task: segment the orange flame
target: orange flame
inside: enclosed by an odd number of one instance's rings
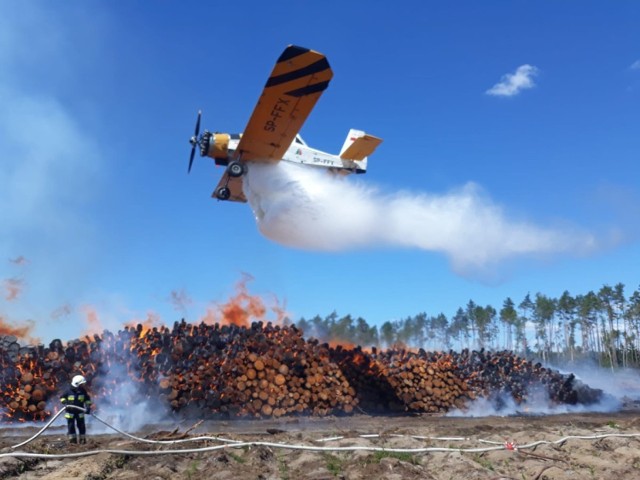
[[[250,326],[251,321],[266,321],[267,312],[268,310],[263,300],[259,296],[250,294],[247,287],[248,282],[253,280],[252,276],[245,273],[236,285],[236,293],[225,304],[208,307],[205,315],[200,320],[207,324],[219,323],[222,325],[233,325],[246,327]],[[287,316],[284,308],[279,305],[276,297],[276,306],[269,308],[277,315],[275,322],[282,323]]]
[[[339,346],[343,348],[341,349],[348,350],[352,350],[356,348],[355,344],[348,341],[344,341],[338,338],[333,338],[327,342],[330,348],[335,348]]]
[[[163,325],[161,318],[156,312],[148,311],[146,319],[142,320],[138,319],[133,319],[124,325],[136,329],[138,325],[142,325],[138,335],[139,338],[143,338],[147,333],[150,330],[155,327],[159,327]]]

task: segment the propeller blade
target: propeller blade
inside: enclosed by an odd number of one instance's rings
[[[199,110],[196,124],[194,136],[197,138],[199,133],[201,117],[201,110]]]
[[[195,144],[192,148],[190,157],[188,169],[188,173],[190,173],[192,167],[195,151],[196,147]]]
[[[196,148],[199,142],[198,137],[200,128],[201,118],[201,110],[199,110],[196,124],[195,129],[194,136],[190,140],[191,145],[192,143],[192,148],[190,156],[189,164],[188,169],[188,173],[190,173],[193,163]]]

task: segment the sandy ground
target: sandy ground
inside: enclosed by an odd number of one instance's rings
[[[364,415],[338,418],[298,418],[273,421],[212,421],[203,423],[189,431],[187,436],[212,435],[246,442],[261,441],[281,444],[329,447],[330,451],[309,451],[267,446],[230,447],[198,453],[163,453],[162,450],[219,446],[220,442],[211,440],[164,446],[140,443],[117,434],[91,434],[87,445],[68,445],[60,426],[17,451],[54,454],[85,453],[105,449],[159,452],[152,456],[128,455],[120,453],[101,453],[73,458],[30,459],[0,456],[0,478],[37,479],[200,479],[368,479],[507,479],[530,480],[571,479],[640,479],[640,409],[614,413],[576,413],[559,415],[464,418],[425,416],[373,417]],[[365,451],[341,451],[336,448],[353,446],[410,449],[437,447],[454,449],[500,447],[496,452],[464,452],[453,450],[444,452],[404,453]],[[33,426],[19,429],[0,428],[0,454],[14,451],[10,447],[27,439],[37,431]],[[136,435],[155,439],[180,437],[195,424],[191,421],[180,424],[177,432],[167,426],[150,426]],[[514,442],[516,447],[541,440],[554,441],[570,435],[603,437],[595,439],[569,439],[561,444],[544,444],[531,449],[506,449],[503,442]],[[462,437],[440,440],[414,437]],[[638,434],[625,437],[613,436],[621,434]],[[375,437],[361,437],[368,434],[379,434]]]

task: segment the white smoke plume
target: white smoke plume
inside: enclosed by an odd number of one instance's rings
[[[278,164],[251,164],[244,182],[244,191],[253,210],[260,230],[267,237],[284,245],[313,250],[337,251],[369,246],[386,246],[409,247],[444,253],[450,260],[454,270],[462,274],[483,272],[489,267],[508,259],[521,256],[544,256],[566,252],[586,252],[596,247],[596,240],[592,235],[582,232],[541,227],[524,221],[508,219],[502,208],[485,196],[477,185],[469,183],[456,191],[441,195],[405,192],[386,194],[350,178],[331,174],[324,170],[280,161]]]
[[[86,387],[93,404],[91,412],[97,416],[100,420],[89,414],[85,416],[88,436],[113,432],[117,429],[126,432],[136,432],[151,424],[161,424],[169,418],[169,412],[160,400],[147,394],[143,384],[132,379],[127,370],[127,366],[120,363],[114,362],[109,364],[107,370],[100,375],[95,377]],[[62,407],[57,394],[48,399],[46,410],[52,412],[58,412]],[[66,422],[63,415],[53,425],[54,429],[46,432],[48,434],[56,434],[66,430]],[[23,426],[40,427],[40,423],[34,422],[3,424],[2,429]],[[61,384],[58,388],[61,393],[68,387]]]
[[[464,409],[454,409],[448,412],[445,416],[456,417],[516,416],[525,415],[549,415],[588,412],[615,412],[621,409],[623,403],[620,399],[606,391],[602,395],[601,399],[597,402],[592,404],[568,404],[552,402],[544,385],[539,385],[530,388],[527,394],[527,401],[518,404],[510,394],[504,393],[496,394],[490,397],[479,397],[466,405]]]
[[[521,415],[543,415],[588,412],[614,412],[629,408],[637,409],[640,402],[640,380],[635,370],[631,369],[612,369],[603,368],[592,362],[583,362],[579,364],[572,364],[569,370],[558,365],[549,365],[549,367],[566,375],[570,373],[575,375],[574,388],[578,389],[583,385],[603,391],[599,401],[592,403],[571,405],[552,402],[544,385],[531,386],[526,395],[527,401],[520,404],[516,403],[511,395],[504,393],[497,393],[488,398],[481,397],[471,402],[463,409],[456,409],[449,412],[446,416],[465,417],[480,417],[496,415],[500,416]]]
[[[113,433],[111,426],[126,432],[136,432],[146,425],[155,424],[160,424],[168,418],[168,411],[159,399],[149,396],[145,391],[143,384],[132,380],[124,364],[112,363],[105,375],[96,378],[91,386],[96,391],[104,388],[110,393],[100,399],[94,400],[96,408],[95,413],[99,418],[106,422],[108,426],[94,419],[91,419],[91,433],[95,434],[102,433]]]
[[[568,369],[560,365],[552,365],[551,368],[556,369],[565,374],[569,372],[575,375],[578,380],[594,388],[600,389],[612,397],[620,404],[640,405],[640,378],[636,369],[630,368],[617,368],[613,370],[609,368],[600,367],[596,362],[583,362],[576,364],[572,364]]]

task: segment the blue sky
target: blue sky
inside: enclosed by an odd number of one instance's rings
[[[155,313],[169,324],[182,316],[198,322],[209,305],[226,301],[245,272],[253,277],[249,291],[286,307],[292,319],[347,312],[375,324],[424,312],[451,315],[469,300],[499,308],[508,295],[518,302],[529,292],[558,296],[566,289],[575,295],[622,281],[629,291],[638,288],[640,197],[640,5],[636,2],[573,1],[419,2],[299,2],[25,2],[8,0],[0,3],[0,272],[4,288],[0,311],[3,321],[16,326],[32,319],[41,338],[71,338],[81,332],[88,309],[96,311],[103,325],[114,326]],[[311,146],[337,153],[349,128],[363,129],[385,140],[370,160],[367,174],[348,181],[380,192],[381,199],[397,195],[446,197],[472,183],[480,197],[512,224],[525,224],[595,239],[591,248],[564,248],[538,255],[516,255],[478,270],[456,268],[452,256],[438,250],[371,245],[334,252],[293,249],[263,237],[247,204],[218,203],[209,197],[223,171],[207,159],[198,158],[190,175],[185,174],[197,109],[203,109],[203,129],[239,133],[244,127],[278,55],[290,43],[324,52],[335,76],[300,132]],[[179,309],[170,301],[172,292],[180,292],[191,301]],[[463,248],[474,249],[473,229],[459,239]],[[21,292],[11,300],[8,286],[18,284]]]

